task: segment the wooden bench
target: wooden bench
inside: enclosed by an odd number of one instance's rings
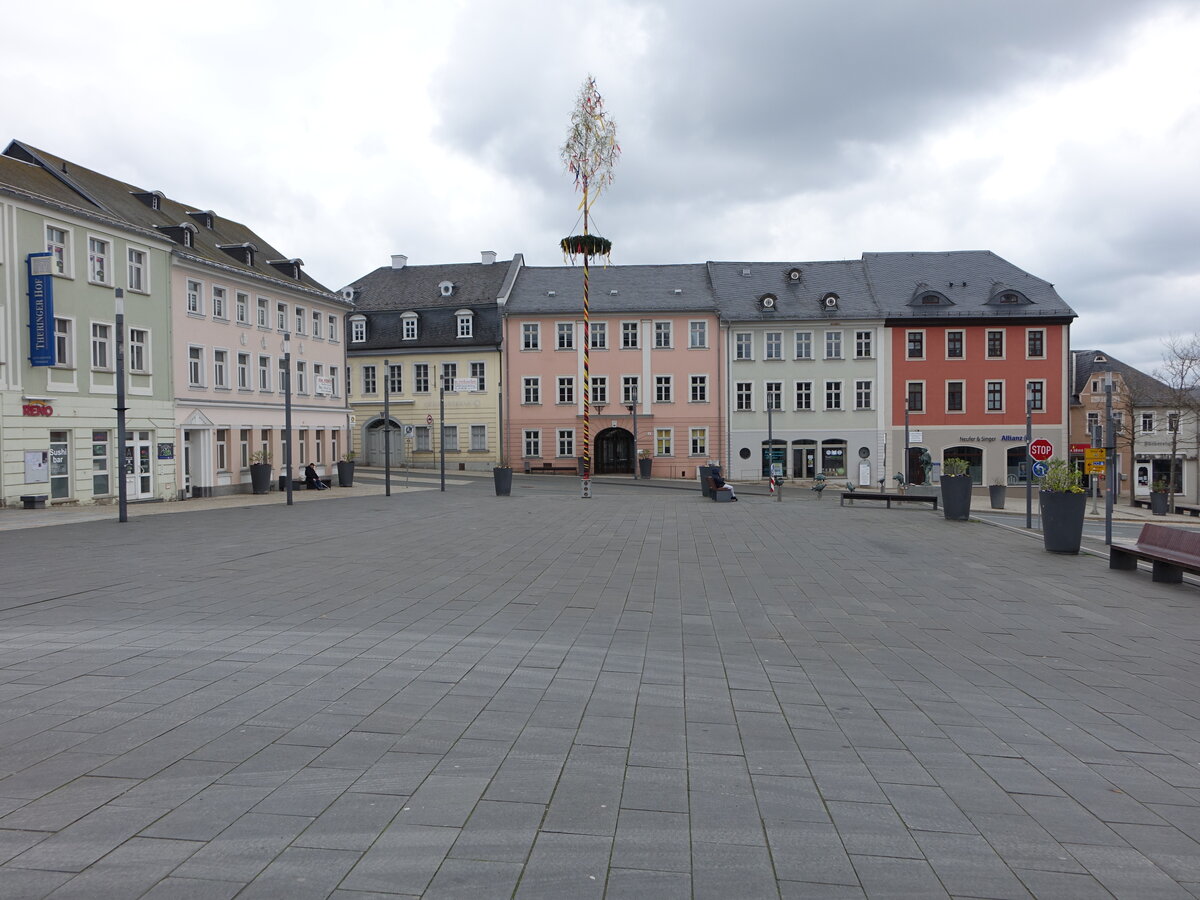
[[[533,466],[527,463],[524,469],[524,474],[553,474],[557,473],[574,474],[579,474],[578,464],[560,465],[555,465],[551,463],[544,463],[540,466]]]
[[[306,480],[303,475],[293,480],[293,491],[306,488]],[[280,475],[278,478],[279,491],[286,491],[287,487],[286,479],[286,475]],[[331,488],[332,484],[332,480],[331,476],[320,476],[319,479],[326,488]]]
[[[867,500],[886,501],[888,509],[893,502],[907,502],[930,503],[935,511],[938,506],[938,499],[936,495],[889,493],[879,492],[867,492],[859,490],[853,491],[841,491],[840,505],[844,506],[846,500]]]
[[[21,495],[20,498],[24,509],[44,509],[48,498],[47,495]]]
[[[709,491],[711,499],[715,502],[732,502],[734,495],[733,490],[726,485],[718,489],[713,478],[709,475],[708,482]]]
[[[1200,506],[1176,502],[1174,505],[1174,510],[1175,514],[1187,514],[1193,517],[1200,517]],[[1134,506],[1148,509],[1152,508],[1152,502],[1148,499],[1139,499],[1132,500]],[[1172,508],[1169,503],[1168,509]]]
[[[1110,569],[1136,570],[1139,558],[1152,563],[1152,581],[1166,583],[1181,583],[1184,571],[1200,574],[1200,532],[1156,524],[1145,524],[1135,544],[1110,544]]]

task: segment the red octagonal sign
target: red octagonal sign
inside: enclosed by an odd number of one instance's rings
[[[1045,439],[1037,439],[1030,444],[1028,453],[1035,461],[1045,461],[1051,458],[1053,454],[1053,446],[1051,442]]]

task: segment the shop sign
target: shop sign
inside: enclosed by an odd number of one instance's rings
[[[983,436],[985,435],[968,436],[960,435],[958,441],[965,444],[974,443],[987,443],[996,441],[996,436]],[[1025,440],[1022,436],[1021,441]]]
[[[53,256],[49,252],[29,253],[27,257],[30,341],[30,366],[52,366],[56,364],[53,324],[54,319],[53,296]]]
[[[22,415],[25,416],[35,417],[39,416],[48,417],[53,415],[53,407],[49,404],[42,401],[31,401],[22,405]]]
[[[174,460],[174,443],[170,442],[161,442],[157,444],[157,458],[160,460]]]

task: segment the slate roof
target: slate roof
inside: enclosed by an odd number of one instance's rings
[[[970,316],[1071,319],[1077,315],[1057,294],[1053,285],[1028,273],[989,251],[948,251],[950,252],[863,253],[862,262],[872,294],[886,318],[937,319]],[[925,289],[942,293],[953,305],[929,307],[911,305],[918,292]],[[1032,302],[1006,306],[989,303],[1002,287],[1017,291]]]
[[[716,313],[715,301],[704,264],[591,266],[589,270],[589,309],[592,314],[692,312]],[[553,314],[572,317],[582,312],[582,266],[559,266],[554,267],[524,267],[518,275],[510,298],[505,305],[506,315],[535,314]]]
[[[874,300],[859,260],[806,262],[708,262],[707,268],[722,318],[729,321],[828,320],[880,318],[883,314]],[[773,309],[765,309],[761,298],[768,293],[777,298]],[[837,307],[826,307],[822,300],[829,292],[837,295]],[[789,276],[795,269],[801,273],[798,281]]]
[[[157,211],[138,199],[135,194],[151,194],[149,190],[119,181],[21,142],[13,140],[3,153],[7,157],[37,165],[69,191],[80,208],[139,227],[165,238],[170,236],[160,229],[188,223],[195,227],[193,247],[185,247],[178,242],[174,251],[178,258],[190,258],[216,265],[229,271],[255,276],[291,289],[319,293],[323,300],[349,305],[302,270],[298,279],[268,264],[268,260],[280,260],[289,258],[246,226],[215,213],[210,228],[201,216],[189,215],[206,211],[204,207],[186,204],[162,196]],[[252,264],[218,248],[218,245],[236,245],[249,242],[257,248]],[[7,166],[4,174],[11,174]]]
[[[1172,392],[1170,387],[1161,381],[1123,362],[1100,350],[1076,350],[1072,352],[1074,366],[1074,379],[1072,387],[1072,403],[1079,403],[1078,397],[1093,376],[1109,372],[1120,375],[1129,390],[1135,406],[1172,405]],[[1102,356],[1105,360],[1097,361],[1097,356]]]
[[[359,311],[392,310],[399,312],[433,307],[478,308],[496,305],[513,269],[520,267],[521,259],[518,255],[510,260],[499,260],[487,266],[481,262],[433,265],[407,265],[398,269],[387,266],[378,268],[346,286],[355,290],[354,302]],[[439,285],[447,280],[455,286],[450,297],[442,296]]]
[[[366,351],[375,354],[382,350],[392,350],[403,352],[408,350],[449,349],[475,347],[497,348],[501,340],[500,317],[499,309],[494,301],[489,305],[459,304],[455,306],[421,307],[414,310],[418,316],[418,337],[414,340],[404,340],[402,330],[403,310],[367,310],[367,341],[350,343],[347,350],[352,356]],[[458,338],[456,311],[461,308],[470,308],[475,313],[472,326],[472,338]]]

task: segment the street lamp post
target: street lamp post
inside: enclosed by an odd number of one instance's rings
[[[285,401],[284,445],[284,456],[286,495],[286,505],[294,505],[293,495],[292,446],[292,402],[291,379],[291,354],[290,333],[285,333],[283,340],[284,361],[283,382]]]
[[[391,431],[390,424],[390,360],[384,359],[384,427],[385,473],[385,496],[391,497],[391,446],[390,435]]]
[[[118,439],[117,439],[119,522],[124,523],[128,522],[126,464],[126,411],[125,371],[124,298],[124,290],[116,287],[115,294],[116,312],[115,316],[116,340],[116,405]]]
[[[632,447],[633,465],[633,476],[635,480],[640,476],[638,474],[639,462],[637,414],[638,392],[637,387],[635,384],[631,390],[629,401],[626,406],[632,417],[632,427],[633,443]]]
[[[904,451],[903,468],[905,485],[910,484],[910,467],[909,463],[910,455],[910,418],[909,401],[907,396],[904,401],[905,416],[904,423]]]
[[[1107,481],[1105,516],[1105,543],[1109,546],[1112,542],[1112,521],[1115,487],[1119,475],[1115,471],[1115,430],[1112,410],[1113,400],[1113,385],[1112,372],[1106,373],[1104,390],[1105,394],[1105,474]]]
[[[1032,440],[1032,420],[1033,400],[1032,391],[1027,388],[1026,403],[1026,429],[1025,440],[1027,457],[1025,482],[1026,492],[1026,521],[1025,528],[1032,530],[1032,458],[1030,451]]]

